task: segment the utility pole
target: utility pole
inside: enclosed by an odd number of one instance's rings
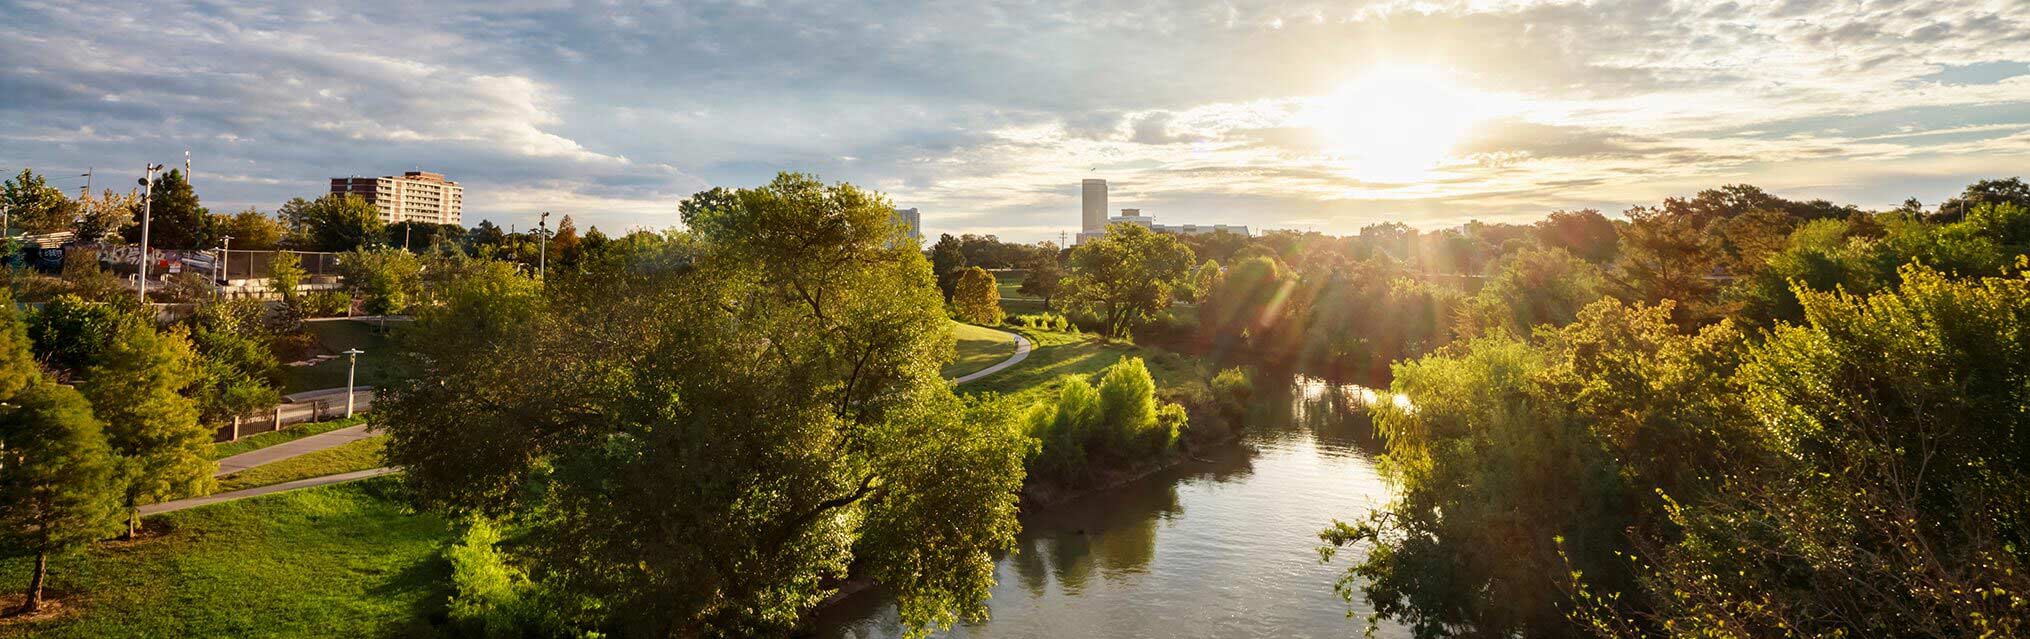
[[[410,243],[410,234],[414,224],[405,221],[403,224],[404,228],[404,247],[405,251],[412,251]]]
[[[93,167],[88,167],[87,171],[81,175],[86,178],[86,182],[83,188],[80,199],[83,200],[88,198],[91,191],[93,172]]]
[[[539,220],[539,280],[546,280],[546,260],[547,252],[546,248],[547,232],[547,218],[551,213],[546,211],[541,213]]]
[[[138,281],[140,300],[145,306],[147,302],[147,278],[149,257],[148,245],[150,225],[150,219],[152,211],[152,185],[154,181],[156,172],[162,169],[162,164],[147,164],[145,170],[147,176],[140,181],[144,191],[144,211],[140,242],[139,276]]]

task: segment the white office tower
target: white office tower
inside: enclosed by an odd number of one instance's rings
[[[1083,244],[1087,239],[1103,236],[1106,228],[1108,215],[1108,195],[1106,179],[1085,179],[1082,183],[1082,226],[1077,242]]]

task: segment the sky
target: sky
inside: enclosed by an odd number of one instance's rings
[[[290,198],[322,195],[331,177],[435,170],[467,186],[465,221],[528,227],[543,210],[610,232],[676,226],[678,201],[705,188],[755,186],[786,170],[873,188],[922,213],[925,234],[993,233],[1008,241],[1040,241],[1078,230],[1080,180],[1108,179],[1111,208],[1138,208],[1161,223],[1231,224],[1342,233],[1389,220],[1429,229],[1470,221],[1529,222],[1557,209],[1619,210],[1728,183],[1753,183],[1781,196],[1889,208],[1912,196],[1933,205],[1976,179],[2030,175],[2030,0],[1955,2],[1402,2],[826,1],[556,2],[540,0],[276,3],[250,0],[107,2],[0,0],[0,172],[32,167],[75,193],[89,167],[96,187],[132,185],[148,161],[177,166],[190,151],[198,194],[213,211],[272,210]]]

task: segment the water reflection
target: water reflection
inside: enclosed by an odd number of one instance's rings
[[[990,622],[952,629],[951,637],[1335,637],[1359,634],[1364,608],[1348,620],[1346,603],[1333,595],[1332,584],[1346,564],[1321,565],[1316,554],[1317,534],[1331,519],[1356,517],[1386,500],[1385,488],[1374,472],[1372,456],[1381,446],[1362,408],[1372,397],[1359,388],[1299,379],[1258,384],[1244,446],[1224,449],[1134,483],[1025,516],[1016,550],[999,561]],[[821,615],[818,635],[824,637],[896,637],[902,634],[891,603],[878,590],[851,599]],[[1406,636],[1397,628],[1384,628],[1380,636]]]

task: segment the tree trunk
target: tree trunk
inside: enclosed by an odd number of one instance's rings
[[[132,540],[136,538],[138,533],[139,513],[138,506],[133,501],[129,501],[129,515],[127,529],[122,539],[125,540]]]
[[[38,552],[36,562],[24,600],[16,613],[21,614],[30,614],[38,611],[42,600],[43,587],[47,572],[48,552]]]

